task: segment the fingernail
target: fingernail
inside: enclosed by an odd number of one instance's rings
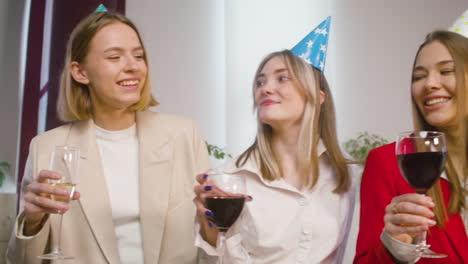
[[[436,221],[429,219],[428,218],[427,223],[428,225],[432,226],[436,225]]]
[[[249,201],[252,201],[253,199],[253,197],[249,195],[247,195]]]
[[[205,186],[204,189],[205,191],[209,191],[212,190],[212,186]]]
[[[208,178],[208,174],[204,174],[203,177],[203,179],[207,179]]]
[[[210,211],[205,211],[205,215],[209,217],[213,217],[215,215]]]
[[[212,228],[213,226],[214,225],[210,222],[208,222],[209,227]]]

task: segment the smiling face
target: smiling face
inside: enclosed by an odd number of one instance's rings
[[[140,101],[141,95],[141,91],[145,83],[147,76],[147,66],[144,57],[144,51],[136,32],[129,26],[119,22],[108,25],[99,30],[95,35],[91,41],[87,55],[83,63],[72,62],[71,67],[71,72],[75,80],[80,83],[87,85],[90,91],[92,103],[94,111],[102,111],[123,110]]]
[[[303,115],[306,101],[305,97],[294,84],[283,58],[279,56],[275,56],[268,61],[256,77],[256,87],[254,93],[255,103],[258,113],[258,117],[261,122],[270,125],[273,129],[294,125],[299,126]]]
[[[453,59],[447,48],[441,42],[435,41],[428,44],[421,49],[417,57],[413,71],[412,82],[412,88],[411,86],[413,100],[419,111],[428,124],[437,128],[443,130],[456,125],[456,115],[457,111],[456,102],[456,86],[455,67]]]

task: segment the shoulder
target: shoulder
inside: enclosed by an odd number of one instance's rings
[[[220,165],[215,168],[216,170],[221,171],[227,173],[235,173],[239,171],[244,169],[243,166],[237,167],[236,164],[236,159],[237,161],[238,157],[233,158],[235,159],[230,159],[226,161]]]
[[[373,149],[369,152],[368,158],[377,156],[382,157],[382,156],[384,157],[395,156],[395,147],[396,143],[394,142],[387,144],[377,148]]]
[[[157,126],[158,129],[172,130],[175,129],[191,129],[196,128],[195,121],[189,118],[177,115],[169,114],[165,114],[148,110],[139,112],[137,118],[139,121],[146,122],[150,125]]]
[[[369,181],[369,180],[373,181],[378,179],[379,184],[384,184],[385,181],[382,179],[387,179],[393,181],[394,178],[402,178],[399,174],[398,162],[396,158],[395,151],[395,142],[388,144],[372,150],[368,155],[364,169],[363,176],[363,182]]]
[[[84,122],[82,121],[77,121],[75,122],[66,124],[53,129],[47,131],[36,136],[32,139],[31,144],[38,144],[52,142],[60,142],[64,141],[60,139],[66,139],[71,129],[75,123]]]

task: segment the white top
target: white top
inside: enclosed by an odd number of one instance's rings
[[[131,263],[144,263],[140,226],[139,197],[139,193],[138,140],[136,130],[136,124],[127,129],[118,131],[107,131],[95,125],[97,143],[103,166],[103,173],[106,179],[107,187],[111,204],[112,214],[121,262],[122,264]]]
[[[328,163],[324,155],[320,155],[319,162],[320,177],[315,187],[311,190],[306,189],[299,191],[282,179],[271,182],[264,180],[260,175],[259,170],[254,160],[250,159],[241,168],[236,168],[234,160],[217,169],[227,173],[235,173],[245,177],[247,194],[253,197],[252,202],[247,202],[241,215],[234,225],[230,228],[226,235],[223,260],[228,264],[247,264],[342,263],[348,234],[351,225],[355,199],[355,181],[352,171],[350,170],[353,183],[351,188],[347,193],[339,194],[331,192],[335,187],[335,171]],[[199,234],[199,224],[197,223],[195,244],[204,250],[201,263],[216,263],[218,254],[217,249],[209,245]],[[323,154],[326,149],[320,144],[318,153]]]

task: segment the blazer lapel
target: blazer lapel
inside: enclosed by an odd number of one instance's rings
[[[139,142],[139,156],[140,162],[139,166],[140,172],[140,217],[143,247],[144,251],[145,263],[157,263],[159,258],[168,207],[172,174],[172,159],[174,148],[174,143],[168,132],[164,132],[163,124],[158,124],[157,118],[153,118],[145,112],[140,112],[137,116],[137,127]]]
[[[78,146],[80,149],[80,174],[77,183],[77,190],[82,194],[79,203],[91,228],[95,238],[105,257],[109,263],[120,263],[120,258],[118,252],[117,242],[113,224],[111,206],[107,189],[107,184],[103,172],[102,164],[95,136],[93,121],[89,120],[90,121],[78,122],[73,125],[66,143],[72,146]]]

